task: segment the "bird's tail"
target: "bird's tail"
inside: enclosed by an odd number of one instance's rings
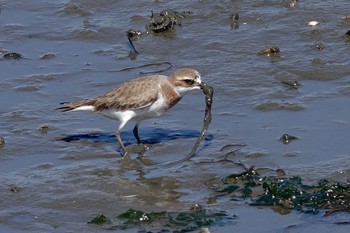
[[[62,112],[66,112],[74,110],[74,108],[69,106],[69,102],[63,102],[59,104],[64,105],[64,106],[54,109],[57,110],[58,110]]]
[[[68,102],[63,102],[59,104],[61,104],[64,106],[54,109],[56,110],[60,110],[61,112],[65,112],[83,110],[90,111],[94,111],[95,107],[94,108],[95,100],[80,100],[82,101]]]

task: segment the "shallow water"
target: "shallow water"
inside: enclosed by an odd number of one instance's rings
[[[0,232],[104,232],[103,228],[86,223],[101,212],[109,216],[115,216],[131,208],[147,211],[184,211],[196,202],[210,209],[224,210],[239,217],[233,222],[208,228],[214,232],[232,232],[232,230],[253,232],[348,232],[348,225],[334,224],[343,219],[349,219],[349,214],[340,214],[325,218],[318,215],[302,215],[296,212],[286,215],[275,214],[270,208],[260,209],[224,199],[218,199],[213,203],[209,201],[213,191],[205,184],[208,180],[217,179],[242,170],[240,166],[219,162],[225,155],[237,149],[233,144],[243,144],[233,159],[246,165],[272,169],[281,168],[289,175],[300,175],[304,180],[312,182],[323,178],[344,182],[348,181],[350,172],[348,133],[350,129],[349,118],[350,91],[349,52],[350,41],[343,35],[350,29],[350,22],[340,18],[349,14],[350,1],[298,1],[294,7],[289,7],[289,1],[156,1],[150,2],[106,0],[102,1],[17,1],[0,1],[0,49],[23,54],[24,60],[0,60],[0,91],[2,103],[0,107],[0,136],[4,137],[5,143],[0,150]],[[150,68],[119,72],[120,69],[164,61],[172,62],[175,67],[189,66],[199,70],[204,81],[214,87],[213,119],[199,152],[191,161],[175,166],[168,166],[168,162],[180,159],[190,151],[202,126],[205,105],[203,94],[199,91],[187,96],[165,116],[143,122],[140,127],[140,137],[153,145],[142,157],[121,158],[118,145],[113,136],[118,123],[94,114],[80,113],[64,114],[54,110],[61,102],[96,96]],[[130,55],[131,50],[125,32],[129,29],[142,30],[152,11],[157,12],[167,8],[193,11],[172,32],[164,35],[146,35],[133,42],[139,54],[135,57]],[[277,46],[282,50],[278,56],[257,55],[263,48]],[[135,142],[132,136],[133,124],[129,124],[123,131],[122,136],[130,146]],[[240,13],[239,28],[232,28],[229,18],[232,13]],[[286,145],[278,139],[286,133],[300,138]],[[287,79],[297,80],[301,85],[298,89],[292,89],[281,82]],[[320,24],[312,28],[306,24],[314,19]],[[65,141],[60,139],[73,136],[80,140]],[[43,126],[48,126],[48,132],[38,130]]]

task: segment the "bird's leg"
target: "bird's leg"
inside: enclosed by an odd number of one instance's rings
[[[141,122],[137,122],[135,125],[134,130],[133,128],[133,133],[138,143],[139,147],[139,151],[142,153],[139,153],[143,155],[144,154],[146,150],[150,149],[150,146],[146,144],[142,144],[142,142],[138,134],[138,127],[140,123]]]
[[[136,123],[134,129],[133,128],[133,133],[139,145],[140,144],[142,143],[140,138],[138,134],[138,127],[139,123],[140,122]]]
[[[116,137],[120,145],[122,151],[123,157],[126,153],[126,150],[121,138],[119,129],[117,129],[116,132]]]

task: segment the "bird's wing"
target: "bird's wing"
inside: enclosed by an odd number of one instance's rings
[[[142,77],[137,79],[131,80],[121,84],[110,91],[96,98],[94,103],[95,111],[101,111],[107,109],[115,109],[119,110],[134,109],[140,109],[148,106],[155,102],[158,99],[159,87],[158,81],[159,83],[160,78],[165,78],[158,75],[152,75],[154,76]]]

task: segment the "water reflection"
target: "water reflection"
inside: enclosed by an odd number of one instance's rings
[[[153,128],[147,128],[142,130],[140,134],[144,145],[150,147],[154,144],[156,144],[179,139],[183,139],[198,138],[200,132],[196,130],[182,129],[175,129]],[[100,132],[94,133],[73,134],[65,136],[59,140],[67,142],[77,141],[82,140],[87,140],[91,141],[95,143],[101,142],[110,143],[117,143],[116,138],[114,133],[107,133]],[[137,146],[135,139],[132,132],[122,132],[121,134],[124,140],[124,144],[128,147],[129,152],[136,153],[142,155],[148,150],[143,146]],[[209,134],[205,136],[204,145],[198,150],[202,150],[206,147],[210,145],[213,139],[213,134]],[[120,152],[119,147],[116,152]]]

